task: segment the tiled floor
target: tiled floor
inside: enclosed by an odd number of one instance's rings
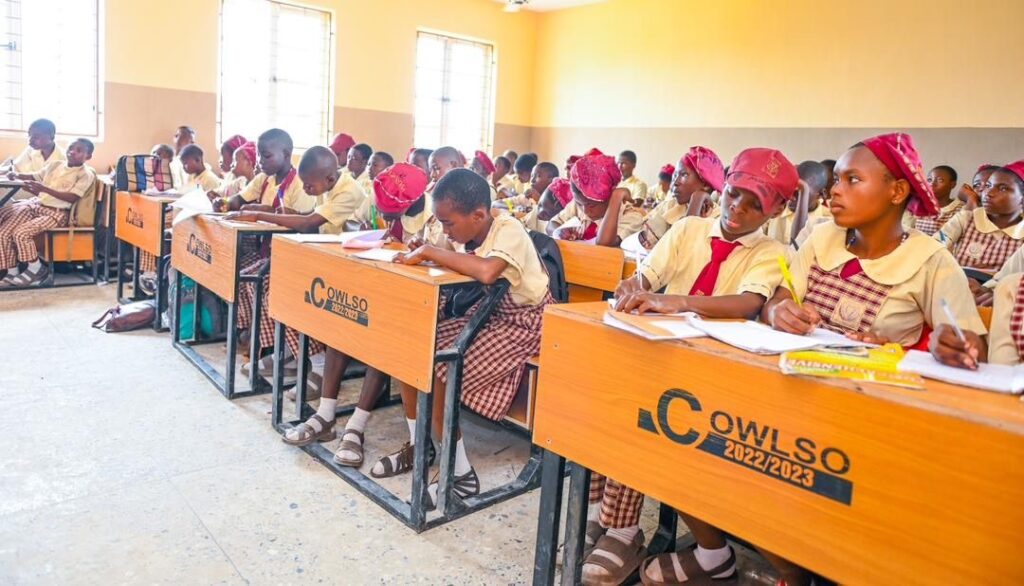
[[[169,336],[148,331],[106,335],[88,325],[114,303],[113,286],[89,286],[54,290],[0,293],[0,455],[0,584],[242,583],[435,584],[521,584],[530,583],[539,491],[525,495],[418,536],[302,452],[285,445],[270,427],[268,395],[228,402],[170,345]],[[472,458],[487,488],[518,472],[529,449],[526,442],[470,420],[465,427]],[[373,414],[367,460],[401,442],[406,430],[397,407]],[[654,528],[653,505],[648,502],[644,524],[648,533]],[[405,479],[388,486],[404,497],[409,493]]]

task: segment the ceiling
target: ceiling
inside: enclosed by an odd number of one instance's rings
[[[607,0],[530,0],[524,9],[541,12],[552,11],[579,6],[598,3],[606,1]],[[503,4],[507,3],[507,0],[494,0]]]

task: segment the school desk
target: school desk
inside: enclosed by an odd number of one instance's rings
[[[24,181],[15,181],[5,180],[0,182],[0,190],[6,190],[0,197],[0,207],[7,204],[10,200],[14,198],[24,185]]]
[[[301,421],[283,422],[283,392],[279,370],[284,346],[284,326],[300,331],[301,355],[305,355],[308,336],[419,389],[417,400],[416,447],[427,446],[431,422],[433,371],[435,363],[448,362],[450,374],[446,388],[444,440],[438,454],[440,460],[439,513],[426,517],[427,450],[416,449],[412,477],[411,503],[401,499],[355,468],[339,466],[333,462],[333,453],[317,442],[302,449],[418,533],[536,488],[539,478],[540,451],[534,449],[525,468],[513,482],[463,501],[450,496],[455,443],[450,441],[458,424],[463,356],[470,343],[486,322],[501,296],[507,291],[508,283],[503,280],[491,288],[454,347],[434,351],[439,302],[459,289],[477,285],[475,281],[458,273],[424,266],[410,266],[355,258],[338,243],[303,243],[300,235],[275,236],[272,248],[270,314],[278,322],[275,333],[275,368],[272,408],[272,424],[282,434]],[[305,404],[304,371],[300,368],[296,390],[296,409]]]
[[[157,259],[157,276],[161,275],[168,245],[164,233],[170,205],[178,198],[166,196],[153,196],[134,192],[118,191],[116,195],[115,210],[116,208],[115,237],[132,248],[132,300],[124,299],[125,278],[122,245],[117,245],[117,298],[119,302],[124,303],[145,298],[140,293],[140,252],[148,252]],[[158,283],[155,298],[157,309],[152,327],[157,331],[162,331],[161,322],[161,315],[166,307],[166,289]]]
[[[250,369],[248,391],[235,391],[235,370],[237,343],[237,300],[241,283],[254,283],[253,325],[250,329],[250,356],[259,357],[258,328],[262,299],[259,275],[239,276],[241,258],[246,250],[257,250],[263,241],[275,233],[289,230],[269,223],[228,222],[211,215],[200,215],[186,220],[173,227],[171,265],[178,270],[173,338],[173,345],[191,362],[229,399],[233,399],[269,391],[255,368]],[[200,292],[205,289],[224,300],[228,306],[226,341],[227,355],[224,374],[218,372],[192,347],[201,344],[218,343],[222,340],[202,340],[199,325],[200,317],[199,304]],[[180,324],[183,275],[195,280],[194,340],[181,341]]]
[[[578,580],[586,513],[589,469],[615,479],[667,505],[703,519],[748,542],[763,547],[842,584],[1024,584],[1024,557],[1017,551],[1024,521],[1024,404],[1016,397],[928,381],[926,390],[908,390],[877,384],[783,375],[777,369],[778,357],[751,355],[708,339],[654,343],[601,324],[606,304],[590,303],[549,307],[545,313],[533,439],[545,452],[534,584],[552,584],[565,460],[573,461],[562,584]],[[657,550],[673,543],[675,514],[663,515]]]

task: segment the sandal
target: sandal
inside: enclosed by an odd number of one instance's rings
[[[329,442],[337,438],[334,429],[335,420],[328,422],[316,413],[310,419],[315,419],[321,426],[321,430],[318,432],[306,422],[299,423],[294,429],[299,433],[297,439],[289,439],[287,435],[282,436],[282,440],[287,444],[298,447],[302,447],[317,442]]]
[[[452,491],[453,496],[464,499],[480,494],[480,481],[475,471],[472,467],[469,472],[461,476],[453,476]],[[428,492],[429,502],[427,505],[427,510],[434,510],[436,507],[436,495],[439,488],[439,472],[437,472],[428,485]]]
[[[617,586],[622,583],[634,573],[640,566],[646,551],[643,532],[639,531],[630,544],[626,544],[615,538],[608,535],[600,537],[590,555],[586,557],[583,564],[584,568],[582,582],[586,586]],[[607,572],[596,576],[588,576],[586,570],[587,564],[604,569]]]
[[[584,546],[582,559],[586,559],[593,550],[597,541],[605,534],[606,529],[602,527],[598,521],[588,520],[586,526],[584,537]],[[564,553],[564,543],[560,545],[556,554],[556,567],[561,567],[563,563]]]
[[[345,429],[342,434],[342,440],[333,458],[334,462],[342,466],[353,467],[359,468],[363,463],[364,459],[363,445],[364,441],[364,434],[360,431]],[[348,451],[358,454],[358,458],[347,459],[341,456],[342,451]],[[358,442],[345,438],[350,435],[357,437],[359,441]]]
[[[683,551],[652,556],[643,561],[639,570],[641,582],[646,586],[708,586],[729,583],[736,580],[738,573],[736,569],[736,557],[735,550],[730,546],[730,555],[728,559],[718,566],[707,571],[702,568],[696,558],[693,549]],[[646,571],[653,564],[657,564],[660,568],[663,580],[657,581],[649,578]],[[677,581],[678,576],[671,555],[678,555],[679,563],[687,579],[683,582]],[[733,570],[727,577],[717,578],[711,577],[729,569],[731,566]]]
[[[385,478],[389,478],[412,470],[414,457],[414,446],[407,442],[397,451],[382,457],[379,460],[384,470],[381,474],[376,474],[372,468],[370,474],[372,477],[381,479]],[[428,446],[428,460],[427,465],[432,466],[436,458],[436,451],[432,440]],[[391,456],[396,456],[396,460],[397,466],[393,468]]]

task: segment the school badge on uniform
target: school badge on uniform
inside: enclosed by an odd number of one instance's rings
[[[841,296],[834,309],[830,320],[835,324],[854,331],[859,331],[864,315],[867,310],[867,305],[863,302],[847,296]]]
[[[973,258],[980,258],[984,252],[986,247],[982,243],[978,242],[971,242],[968,246],[966,250],[967,255]]]

